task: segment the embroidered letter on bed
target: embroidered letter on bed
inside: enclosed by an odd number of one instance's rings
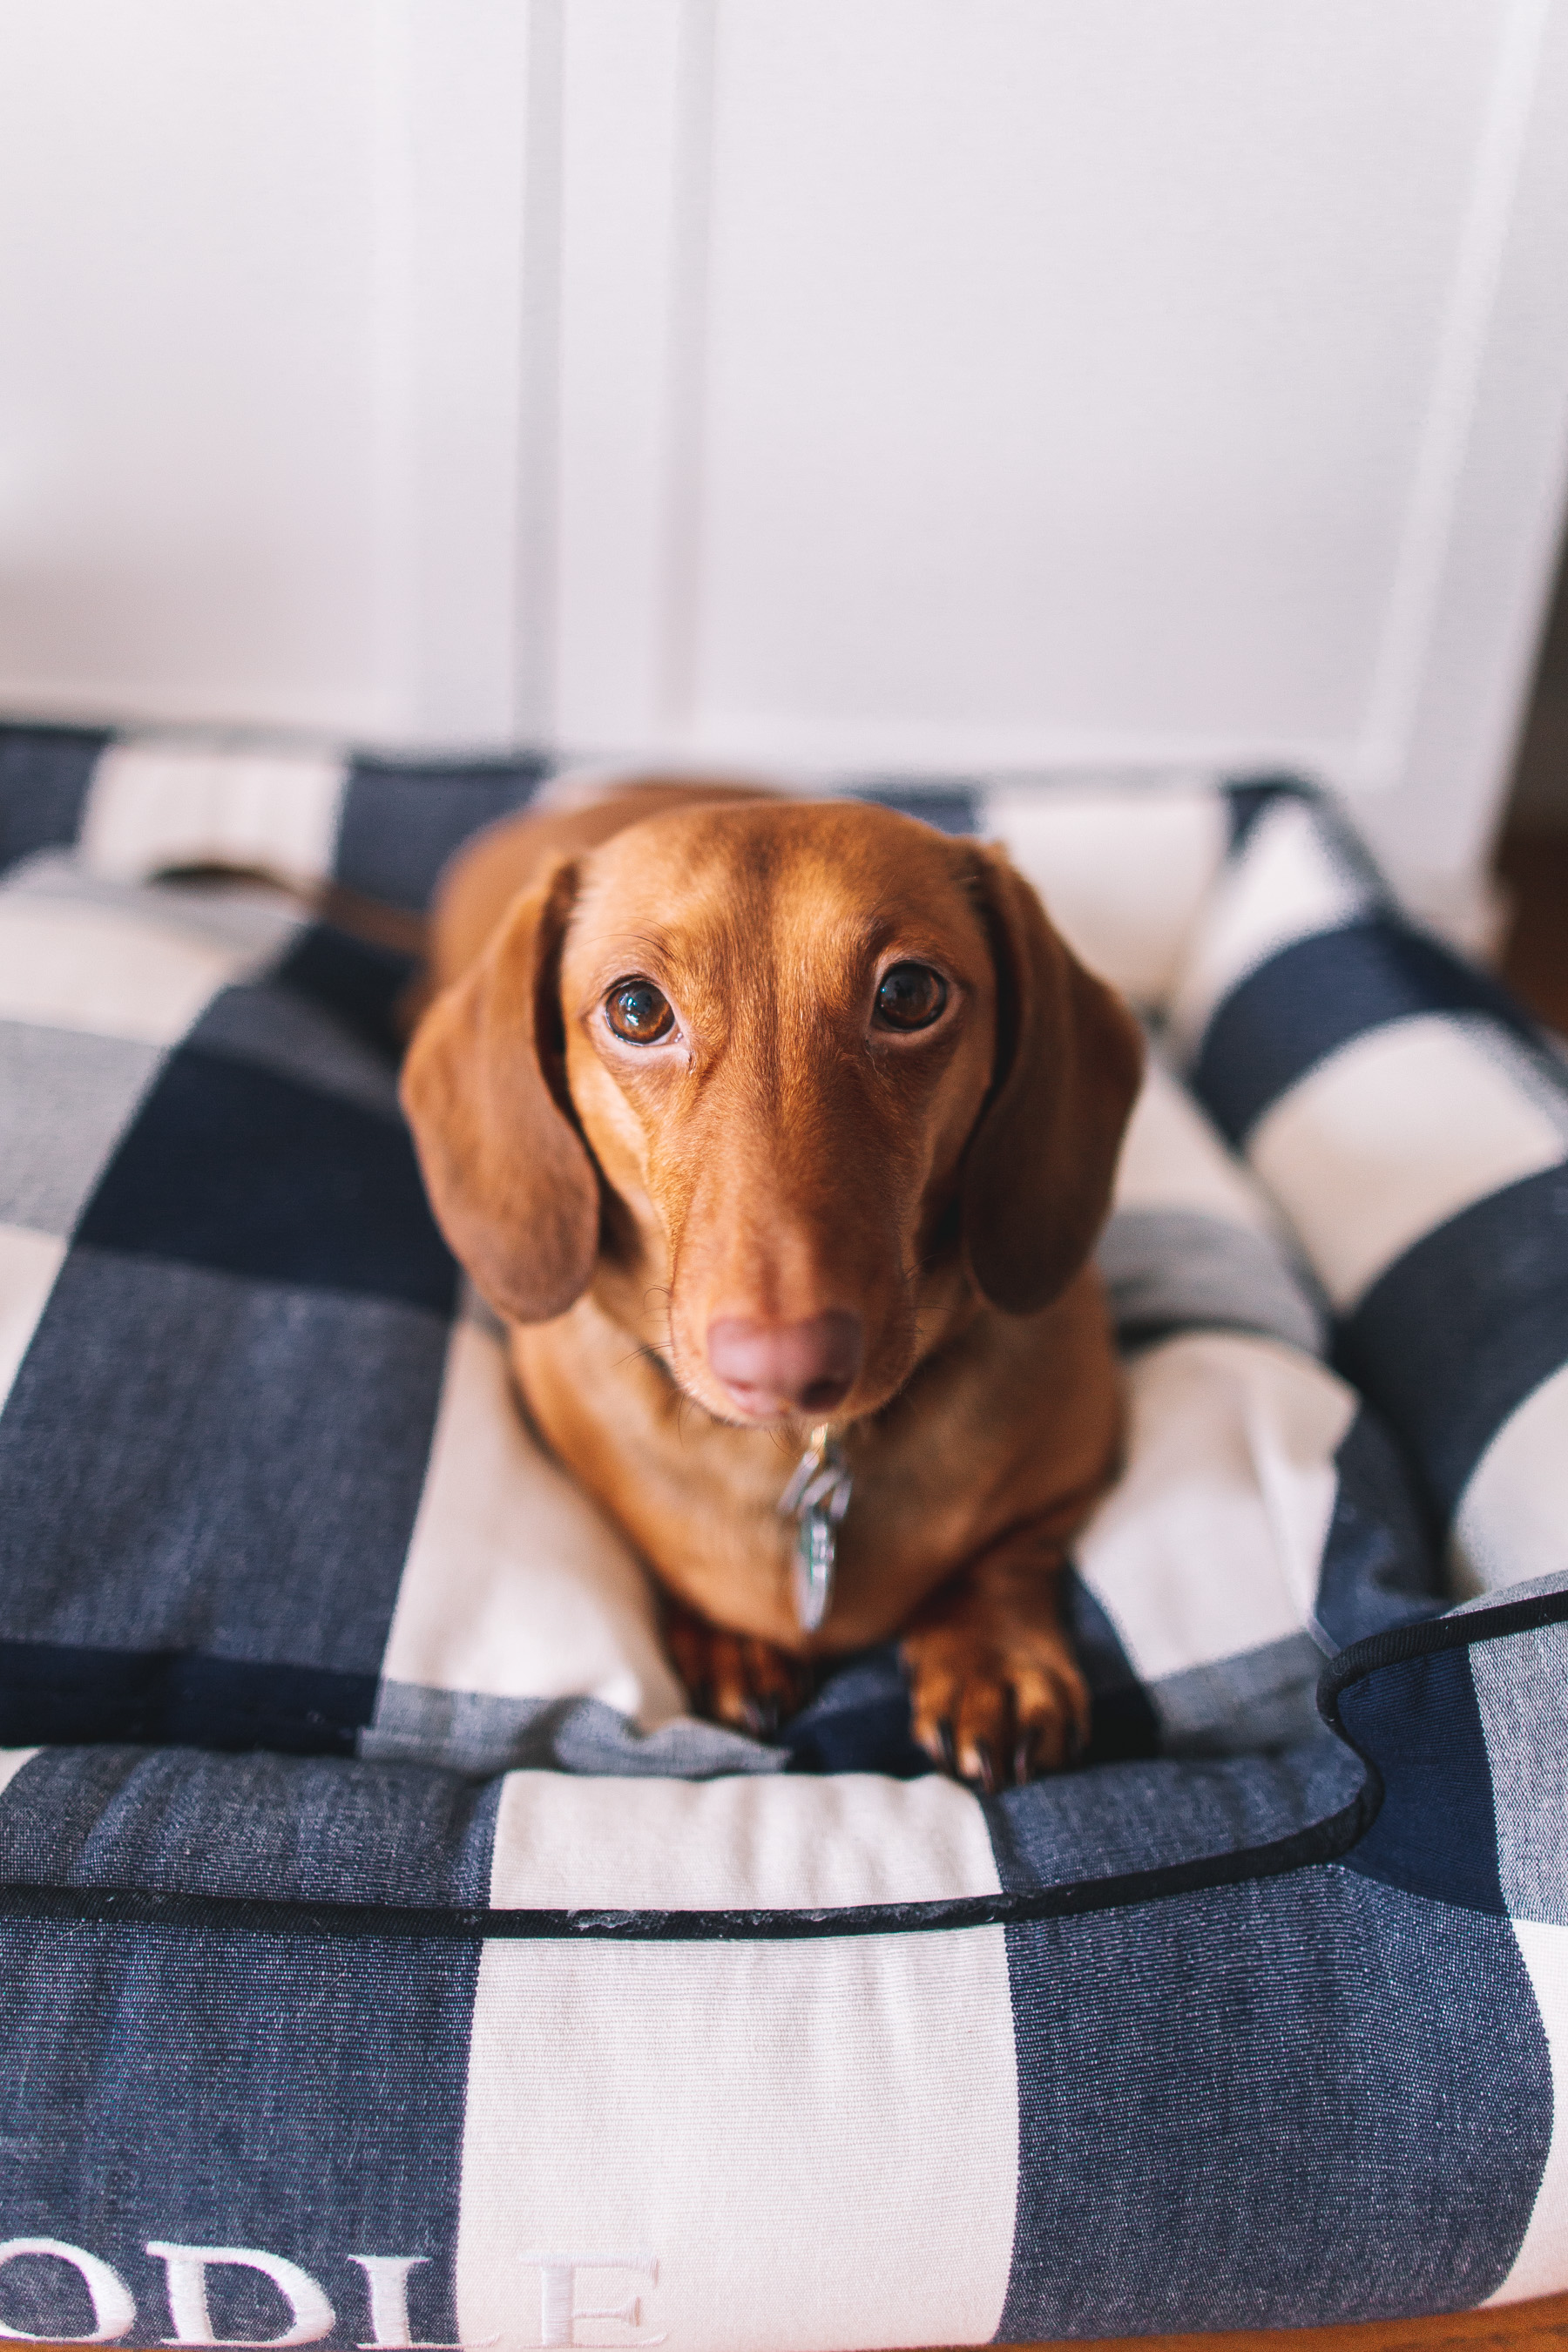
[[[166,2264],[168,2300],[175,2332],[166,2344],[209,2347],[226,2343],[253,2345],[258,2342],[285,2347],[314,2343],[330,2334],[337,2322],[333,2308],[317,2282],[300,2266],[280,2256],[256,2250],[230,2247],[193,2247],[155,2241],[147,2242],[146,2252]],[[206,2272],[209,2265],[235,2265],[258,2271],[275,2286],[289,2306],[292,2324],[279,2335],[267,2339],[218,2338],[214,2336],[206,2298]]]
[[[609,2320],[630,2331],[641,2326],[641,2298],[635,2295],[621,2305],[580,2306],[574,2303],[576,2275],[583,2270],[627,2272],[658,2284],[658,2261],[647,2254],[592,2255],[525,2252],[518,2261],[540,2271],[540,2343],[542,2347],[621,2344],[651,2347],[666,2342],[664,2334],[626,2334],[609,2338],[579,2336],[574,2328],[579,2320]]]
[[[94,2326],[89,2333],[71,2336],[52,2327],[45,2336],[0,2322],[0,2336],[12,2340],[93,2343],[108,2342],[125,2333],[133,2326],[137,2309],[130,2291],[115,2271],[102,2260],[72,2244],[48,2238],[16,2238],[0,2243],[0,2268],[23,2255],[49,2256],[72,2265],[79,2273],[91,2303]]]

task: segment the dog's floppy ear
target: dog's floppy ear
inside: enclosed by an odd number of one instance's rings
[[[564,1082],[558,981],[559,953],[575,888],[575,868],[567,863],[515,901],[479,962],[435,1001],[419,1024],[405,1065],[400,1090],[434,1212],[447,1240],[485,1298],[504,1317],[523,1323],[545,1321],[563,1314],[588,1286],[599,1247],[600,1194],[595,1167],[571,1117]]]
[[[1085,1262],[1107,1211],[1122,1135],[1140,1086],[1143,1056],[1142,1031],[1119,996],[1079,964],[1047,920],[1036,892],[999,853],[975,849],[971,877],[992,938],[997,981],[997,1045],[993,1089],[966,1153],[962,1192],[962,1232],[969,1266],[986,1298],[1009,1314],[1037,1313],[1058,1296]]]

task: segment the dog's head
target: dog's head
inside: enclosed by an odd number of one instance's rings
[[[1044,1310],[1080,1270],[1105,1213],[1121,1133],[1140,1079],[1142,1040],[1121,1001],[1074,960],[1026,884],[1000,855],[872,805],[765,801],[653,816],[554,871],[514,903],[479,962],[430,1007],[408,1054],[403,1095],[437,1220],[479,1289],[506,1318],[533,1323],[559,1317],[589,1287],[704,1407],[740,1424],[854,1418],[886,1403],[975,1290],[1012,1316]]]

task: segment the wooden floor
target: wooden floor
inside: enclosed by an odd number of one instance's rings
[[[1502,976],[1538,1016],[1558,1032],[1568,1035],[1568,832],[1518,828],[1506,832],[1497,857],[1497,872],[1513,903],[1513,915],[1502,958]]]

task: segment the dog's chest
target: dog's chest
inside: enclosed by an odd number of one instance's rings
[[[798,1521],[779,1508],[801,1460],[802,1437],[717,1423],[591,1299],[554,1324],[513,1330],[512,1355],[531,1411],[553,1449],[618,1524],[662,1580],[705,1615],[792,1647],[801,1644],[795,1566]],[[993,1367],[984,1348],[943,1375],[922,1380],[888,1412],[848,1432],[844,1454],[854,1481],[850,1504],[837,1533],[834,1603],[814,1647],[850,1648],[891,1635],[929,1591],[1007,1528],[1043,1507],[1082,1473],[1076,1446],[1061,1449],[1069,1417],[1051,1411],[1037,1377],[1026,1384],[1036,1401],[1026,1417],[1001,1408],[1026,1392],[1017,1363]]]

